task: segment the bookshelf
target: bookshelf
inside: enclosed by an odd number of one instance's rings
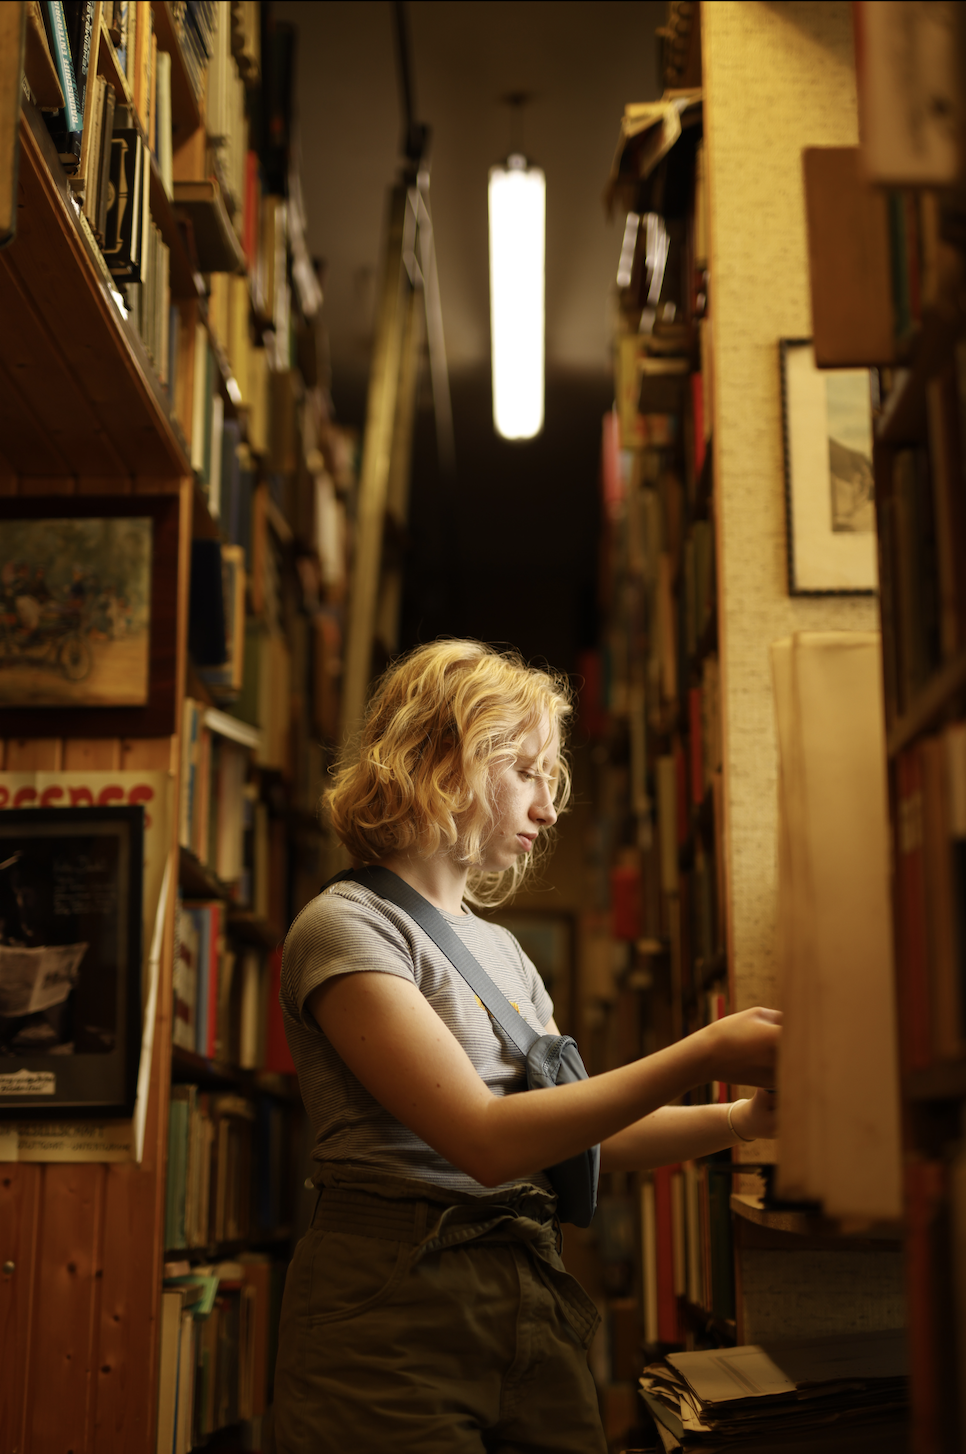
[[[319,335],[321,295],[306,252],[299,194],[289,194],[289,124],[284,93],[259,94],[261,55],[291,57],[294,36],[256,5],[139,3],[126,6],[96,3],[78,7],[92,34],[82,146],[68,167],[60,160],[50,46],[37,6],[27,7],[26,75],[17,133],[0,135],[1,146],[20,151],[16,238],[0,255],[1,496],[37,504],[37,518],[55,519],[81,497],[174,500],[175,545],[164,560],[170,622],[163,710],[140,732],[126,707],[49,709],[8,696],[3,705],[0,782],[71,774],[124,795],[135,773],[158,788],[154,891],[144,935],[146,957],[165,863],[173,874],[163,909],[150,1078],[135,1114],[146,1111],[141,1159],[129,1122],[114,1126],[115,1160],[69,1158],[47,1162],[19,1158],[16,1107],[6,1098],[0,1116],[0,1184],[2,1339],[0,1445],[151,1452],[170,1435],[177,1454],[216,1435],[260,1447],[278,1302],[305,1170],[301,1103],[271,999],[286,925],[328,875],[329,847],[315,815],[322,776],[338,735],[349,559],[346,522],[355,506],[357,443],[330,419]],[[187,1247],[168,1231],[179,1216],[177,1119],[209,1136],[212,1218]],[[140,254],[128,235],[122,265],[96,197],[105,137],[141,158],[131,194],[143,223]],[[200,1054],[190,1018],[198,1009],[198,982],[185,962],[184,916],[190,903],[212,906],[223,930],[207,972],[214,1033]],[[195,1319],[177,1275],[203,1279],[215,1267],[214,1323]],[[223,1386],[205,1373],[215,1340],[236,1371]],[[173,1403],[179,1363],[186,1379],[194,1368],[197,1407]],[[194,758],[184,728],[196,719],[208,735],[205,764]],[[199,830],[191,813],[204,810],[210,831]],[[47,1397],[53,1369],[61,1397]]]
[[[607,196],[622,225],[630,212],[642,218],[618,295],[614,415],[605,422],[602,462],[606,611],[600,656],[584,664],[583,725],[593,740],[596,824],[591,870],[597,913],[596,953],[583,956],[581,1042],[595,1046],[597,1069],[650,1050],[719,1012],[778,1002],[778,761],[769,645],[800,631],[875,631],[878,603],[867,595],[790,595],[787,576],[779,342],[812,332],[802,153],[806,147],[855,146],[858,134],[851,10],[847,5],[774,9],[720,3],[699,8],[700,68],[687,61],[689,41],[676,10],[668,25],[678,58],[664,109],[628,108]],[[772,1208],[752,1163],[780,1161],[782,1144],[759,1143],[709,1161],[603,1189],[624,1239],[601,1238],[601,1302],[634,1300],[637,1336],[648,1350],[902,1326],[906,1315],[901,1229],[895,1222],[872,1225]],[[962,664],[952,659],[889,728],[892,745],[939,719]],[[616,1411],[608,1433],[629,1443],[627,1365],[598,1354],[605,1407]],[[934,1093],[948,1112],[955,1077],[919,1073],[917,1110]],[[662,218],[670,242],[661,290],[650,298],[648,255],[660,259],[664,246],[648,212]],[[647,122],[674,138],[673,103],[682,129],[656,167]],[[708,668],[716,681],[715,727],[708,733]],[[698,592],[694,563],[709,556],[707,584]],[[699,732],[721,749],[691,756]],[[707,1087],[704,1097],[743,1095],[742,1087]],[[710,1249],[711,1277],[693,1248]],[[903,412],[925,413],[910,391]]]
[[[966,323],[962,305],[962,236],[956,229],[962,173],[961,150],[934,153],[912,166],[908,156],[883,161],[880,94],[888,16],[860,5],[855,16],[862,35],[859,99],[863,120],[861,143],[853,151],[855,210],[878,224],[876,244],[888,260],[887,286],[874,289],[859,276],[863,310],[877,313],[890,345],[874,354],[858,336],[850,341],[861,362],[877,367],[884,400],[875,430],[874,463],[881,600],[884,700],[893,853],[892,899],[901,1076],[904,1195],[904,1242],[912,1384],[912,1448],[916,1454],[936,1454],[961,1448],[966,1421],[961,1377],[963,1329],[966,1324],[962,1152],[964,1077],[963,964],[961,766],[966,683],[962,607],[963,360]],[[817,179],[828,169],[819,155],[809,205],[813,297],[828,286],[823,216],[830,198]],[[963,19],[954,9],[946,18],[946,72],[934,60],[927,81],[937,88],[963,85]]]

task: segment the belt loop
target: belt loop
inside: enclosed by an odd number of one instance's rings
[[[429,1209],[429,1204],[425,1201],[421,1201],[416,1204],[414,1220],[414,1241],[417,1246],[422,1242],[425,1236]]]
[[[324,1188],[319,1186],[317,1198],[310,1223],[310,1227],[314,1226],[315,1219],[317,1215],[322,1198]]]

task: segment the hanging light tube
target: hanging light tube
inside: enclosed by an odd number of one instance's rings
[[[525,157],[513,153],[502,166],[493,167],[489,174],[489,223],[492,374],[494,424],[498,435],[511,440],[531,439],[542,430],[544,414],[545,243],[545,176],[541,169],[528,165]]]

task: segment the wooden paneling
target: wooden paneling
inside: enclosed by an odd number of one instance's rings
[[[14,738],[7,741],[6,761],[5,766],[7,771],[26,772],[44,770],[60,770],[62,766],[62,741],[58,738]]]
[[[35,1282],[39,1243],[39,1220],[43,1173],[41,1165],[0,1164],[0,1269],[13,1265],[13,1271],[0,1270],[0,1443],[0,1448],[7,1454],[24,1454],[29,1436],[28,1417],[30,1395],[28,1353],[31,1345]]]
[[[118,738],[86,739],[68,739],[64,744],[63,757],[64,770],[71,771],[118,770],[121,766],[121,745]]]
[[[38,1264],[31,1358],[31,1454],[61,1454],[65,1447],[71,1447],[75,1454],[87,1454],[93,1447],[91,1436],[95,1387],[93,1379],[101,1297],[101,1263],[106,1167],[102,1165],[51,1165],[44,1167],[43,1213],[39,1230],[41,1253]]]

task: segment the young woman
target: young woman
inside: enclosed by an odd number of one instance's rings
[[[559,1259],[554,1197],[544,1170],[600,1142],[602,1170],[646,1168],[701,1155],[774,1131],[769,1097],[762,1091],[729,1107],[668,1104],[706,1081],[773,1086],[779,1015],[761,1008],[730,1016],[647,1058],[588,1080],[527,1092],[523,1063],[459,973],[407,914],[368,888],[346,881],[333,884],[301,912],[285,941],[281,999],[304,1102],[316,1131],[318,1203],[312,1227],[297,1247],[285,1289],[275,1390],[275,1435],[278,1454],[364,1454],[603,1453],[606,1449],[585,1352],[597,1324],[597,1311]],[[476,642],[444,641],[420,648],[390,668],[375,691],[356,756],[340,771],[327,802],[332,824],[355,864],[387,867],[434,905],[532,1028],[557,1034],[549,995],[514,937],[468,908],[501,902],[520,886],[568,799],[569,777],[562,745],[571,703],[565,681]]]

